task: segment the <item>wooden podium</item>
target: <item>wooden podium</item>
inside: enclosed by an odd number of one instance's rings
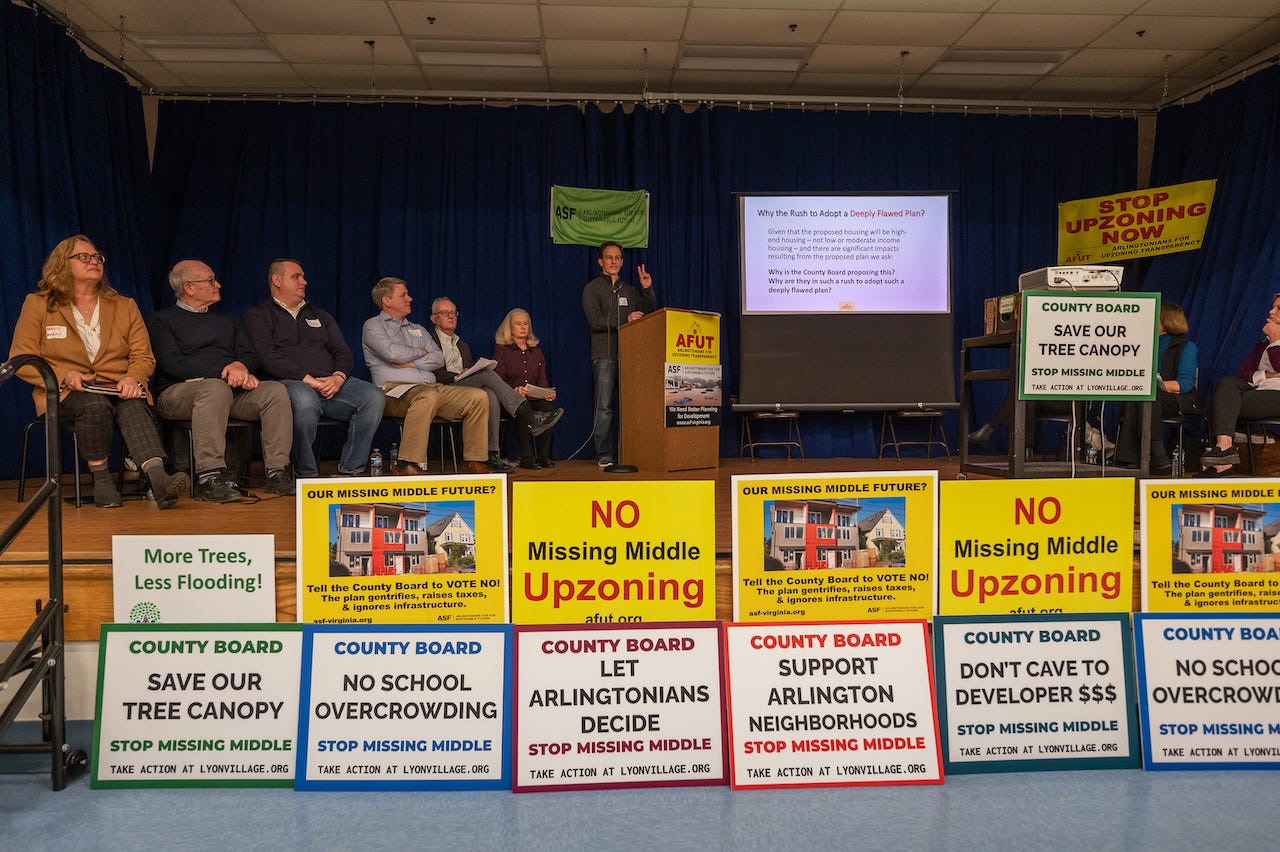
[[[665,472],[719,467],[719,425],[666,426],[665,369],[669,359],[669,330],[674,331],[698,317],[714,317],[718,329],[718,315],[663,308],[619,328],[619,388],[620,462],[637,466],[642,471]]]

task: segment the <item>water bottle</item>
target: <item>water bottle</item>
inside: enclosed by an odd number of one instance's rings
[[[370,456],[369,465],[369,475],[374,477],[381,476],[383,471],[382,464],[383,461],[381,452],[378,448],[374,448]]]
[[[1171,457],[1172,467],[1171,473],[1174,478],[1181,478],[1184,476],[1185,464],[1185,458],[1183,448],[1179,445],[1174,447]]]
[[[390,445],[389,458],[390,467],[393,469],[397,466],[398,460],[398,443],[394,442]]]
[[[1086,452],[1086,464],[1095,465],[1099,464],[1099,449],[1089,446]]]

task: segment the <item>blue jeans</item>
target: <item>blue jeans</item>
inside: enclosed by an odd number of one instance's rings
[[[617,388],[618,368],[618,361],[611,359],[598,359],[592,361],[595,406],[594,410],[593,435],[597,458],[615,456],[613,431],[614,421],[614,402]]]
[[[292,455],[295,475],[300,478],[319,476],[313,446],[320,417],[348,421],[348,433],[339,462],[339,473],[356,473],[363,470],[368,460],[373,437],[381,422],[384,404],[383,392],[370,383],[356,378],[348,378],[335,395],[326,401],[318,392],[299,380],[281,381],[288,392],[293,413],[293,440]]]

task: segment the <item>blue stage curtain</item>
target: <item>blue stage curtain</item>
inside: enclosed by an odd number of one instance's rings
[[[61,27],[25,8],[6,2],[0,5],[0,90],[5,94],[0,129],[0,227],[5,245],[0,257],[0,338],[4,342],[0,357],[7,357],[13,329],[26,294],[33,291],[48,253],[56,243],[73,234],[85,233],[107,257],[107,276],[115,288],[137,299],[143,314],[151,311],[154,280],[148,237],[149,163],[140,96],[117,72],[87,58]],[[12,448],[24,424],[34,416],[29,385],[13,379],[0,390],[0,433]],[[17,451],[0,454],[0,479],[17,477]],[[42,447],[32,446],[38,460],[31,471],[43,470]]]
[[[427,323],[430,297],[449,294],[462,312],[460,331],[478,354],[489,351],[497,323],[513,305],[529,309],[568,414],[556,437],[558,455],[578,446],[590,433],[591,389],[580,288],[597,272],[594,249],[551,245],[549,191],[551,184],[647,190],[652,194],[650,247],[626,252],[624,276],[634,281],[634,264],[647,263],[662,304],[721,312],[726,389],[736,385],[739,267],[736,191],[954,191],[952,266],[956,339],[982,334],[982,298],[1015,291],[1018,273],[1054,262],[1056,203],[1134,186],[1137,122],[1131,118],[778,110],[724,108],[514,107],[203,102],[161,103],[155,163],[156,265],[196,256],[211,263],[224,282],[224,303],[237,313],[267,296],[266,265],[277,256],[296,256],[309,274],[309,298],[334,313],[357,354],[361,323],[376,310],[368,295],[374,280],[387,274],[405,277],[416,300],[414,319]],[[879,417],[805,414],[805,448],[815,456],[875,455]],[[722,453],[737,453],[737,420],[727,413],[722,430]],[[991,387],[979,399],[980,415],[994,409],[1002,390]]]
[[[1273,67],[1188,105],[1168,108],[1159,115],[1152,184],[1158,186],[1205,179],[1218,179],[1213,208],[1201,249],[1153,259],[1142,286],[1183,305],[1200,352],[1201,389],[1208,392],[1220,376],[1233,373],[1251,345],[1257,341],[1274,293],[1280,292],[1280,141],[1280,68]]]

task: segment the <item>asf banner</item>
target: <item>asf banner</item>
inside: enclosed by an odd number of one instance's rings
[[[615,241],[624,248],[643,248],[648,246],[649,196],[644,190],[620,191],[571,187],[553,185],[551,192],[551,233],[554,244],[597,246],[606,241]]]
[[[1180,252],[1199,248],[1207,225],[1216,186],[1215,179],[1179,184],[1059,203],[1058,218],[1058,264],[1106,262]]]

